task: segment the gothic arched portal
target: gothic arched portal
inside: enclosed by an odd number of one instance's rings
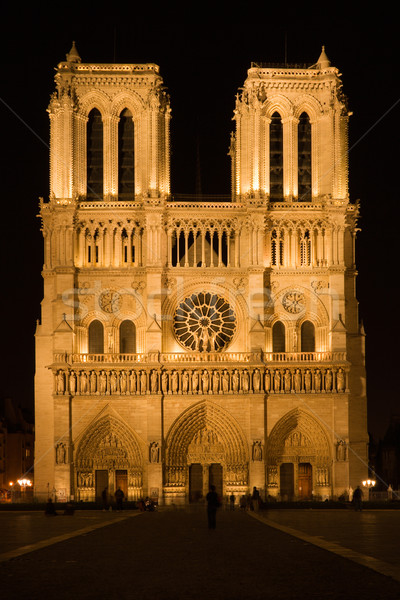
[[[112,494],[117,486],[124,486],[127,498],[134,500],[142,496],[143,460],[139,445],[133,433],[124,422],[111,415],[102,417],[89,427],[79,443],[74,463],[78,496],[82,500],[93,500],[100,497],[102,490],[107,484],[108,492]]]
[[[222,470],[221,494],[233,493],[242,494],[248,490],[248,468],[249,456],[247,443],[240,426],[231,415],[215,404],[205,400],[194,405],[181,414],[171,427],[168,433],[165,446],[164,493],[166,499],[184,499],[188,497],[190,490],[189,476],[191,471],[197,473],[201,465],[203,495],[207,490],[213,476],[217,470]],[[191,469],[195,465],[199,466]]]
[[[267,463],[267,483],[268,493],[272,495],[303,497],[330,495],[332,484],[332,456],[331,445],[327,435],[322,426],[315,417],[300,409],[294,409],[281,418],[276,424],[272,430],[268,440],[266,449]],[[302,485],[306,481],[307,491]]]

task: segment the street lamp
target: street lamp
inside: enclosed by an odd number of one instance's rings
[[[361,482],[364,488],[365,492],[365,498],[368,502],[369,500],[369,493],[370,489],[374,487],[376,485],[376,481],[372,479],[368,479]]]

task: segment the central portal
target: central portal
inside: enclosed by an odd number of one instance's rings
[[[223,468],[221,464],[215,463],[208,465],[203,465],[199,463],[195,463],[189,466],[189,502],[193,503],[198,502],[205,498],[209,490],[211,485],[214,485],[217,493],[220,498],[222,498],[223,490]]]

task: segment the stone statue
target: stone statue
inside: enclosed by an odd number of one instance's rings
[[[299,369],[296,369],[294,376],[294,388],[296,393],[299,393],[301,390],[301,373]]]
[[[152,442],[150,445],[150,462],[153,463],[158,463],[159,461],[159,447],[158,442]]]
[[[255,393],[259,392],[260,388],[260,371],[257,369],[256,369],[253,374],[253,389]]]
[[[250,380],[249,373],[247,369],[246,368],[243,372],[242,382],[243,392],[245,395],[250,389]]]
[[[65,384],[64,375],[63,371],[59,370],[57,374],[57,393],[60,394],[64,394],[65,390]]]
[[[61,442],[57,444],[56,449],[56,463],[59,464],[65,464],[66,462],[66,447],[64,443]]]
[[[264,380],[264,382],[265,392],[269,392],[271,388],[271,375],[269,370],[267,369],[265,373]]]
[[[237,370],[235,369],[232,376],[232,389],[234,392],[238,392],[239,388],[239,374]]]
[[[182,393],[188,393],[189,383],[189,376],[187,371],[183,371],[182,376]]]
[[[90,376],[90,391],[92,394],[96,393],[97,389],[97,376],[95,371],[91,371]]]
[[[76,376],[74,371],[71,371],[69,379],[69,389],[71,394],[75,394],[76,392]]]
[[[137,388],[137,380],[136,373],[133,369],[130,374],[130,391],[131,393],[135,393]]]
[[[336,455],[337,461],[342,461],[346,460],[346,445],[344,441],[345,440],[340,440],[337,442],[336,451]]]
[[[113,371],[111,372],[110,381],[110,390],[111,394],[115,394],[117,391],[117,376],[115,371]]]
[[[147,376],[146,371],[142,370],[140,376],[140,390],[142,394],[145,394],[147,390]]]
[[[158,389],[158,375],[156,370],[154,368],[151,373],[151,379],[150,383],[151,387],[151,392],[153,393],[157,393]]]
[[[107,376],[105,372],[106,371],[102,371],[100,375],[100,393],[102,394],[106,394],[107,390]]]
[[[172,393],[177,393],[178,391],[178,374],[176,370],[175,369],[172,373],[171,378],[171,385]]]
[[[329,369],[327,369],[325,376],[325,390],[326,392],[330,392],[332,388],[332,371]]]
[[[197,371],[195,369],[192,374],[192,389],[193,393],[197,393],[198,389],[199,381],[199,376]]]
[[[203,374],[202,375],[202,389],[203,393],[208,393],[209,389],[209,374],[207,370],[204,370]]]
[[[81,374],[80,381],[80,390],[81,394],[86,394],[88,390],[88,385],[87,374],[84,370]]]
[[[345,376],[343,371],[340,367],[337,373],[337,379],[336,377],[337,383],[337,391],[340,392],[344,392],[345,388]]]
[[[162,373],[161,380],[162,389],[162,393],[165,394],[168,392],[168,373],[167,371],[163,371]]]
[[[316,392],[320,392],[321,390],[321,373],[319,369],[316,369],[314,377],[314,387]]]
[[[285,392],[290,392],[291,390],[291,374],[289,370],[287,369],[286,368],[284,375],[284,384]]]
[[[304,379],[305,390],[308,394],[310,392],[311,388],[311,373],[309,369],[307,369],[305,374]]]
[[[213,391],[214,393],[218,393],[219,389],[220,376],[218,371],[216,370],[214,370],[213,375]]]
[[[227,393],[229,390],[229,374],[227,370],[225,369],[222,375],[222,388],[224,393]]]
[[[126,394],[127,388],[127,375],[125,371],[121,371],[120,376],[120,388],[121,394]]]
[[[274,390],[275,392],[279,392],[280,391],[281,381],[281,374],[279,370],[275,370],[274,377]]]
[[[253,461],[261,461],[262,459],[262,448],[261,441],[256,441],[254,442],[253,443]]]

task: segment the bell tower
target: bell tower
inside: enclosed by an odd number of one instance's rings
[[[160,351],[160,332],[157,328],[145,338],[145,332],[155,320],[145,312],[141,303],[141,291],[147,287],[155,294],[151,314],[158,313],[161,294],[161,210],[170,193],[170,103],[156,64],[83,64],[74,42],[71,50],[56,68],[55,87],[48,109],[50,120],[50,196],[48,201],[40,200],[40,211],[45,250],[43,270],[44,290],[41,321],[36,330],[36,370],[35,383],[36,449],[35,481],[37,496],[43,496],[56,488],[61,497],[69,497],[77,483],[70,474],[75,450],[72,440],[72,430],[77,427],[73,420],[73,396],[87,393],[84,376],[82,385],[79,368],[71,369],[71,356],[86,352],[117,352],[121,347],[132,352],[145,352],[146,345]],[[111,324],[118,304],[124,325],[117,329]],[[141,326],[122,316],[136,311]],[[96,379],[96,394],[100,388],[100,372],[93,375]],[[153,265],[151,272],[143,274],[143,265]]]
[[[359,325],[356,295],[355,241],[359,211],[358,204],[351,203],[348,191],[348,121],[350,116],[338,69],[332,66],[323,47],[317,63],[313,65],[275,65],[252,63],[243,87],[237,96],[234,114],[236,129],[231,142],[232,174],[232,190],[234,202],[265,203],[265,231],[264,278],[269,297],[265,299],[266,353],[271,352],[274,360],[278,359],[277,352],[291,353],[299,368],[290,374],[288,369],[282,371],[293,384],[295,373],[302,371],[302,380],[297,388],[311,395],[303,398],[311,413],[319,413],[322,419],[321,404],[315,407],[312,394],[343,391],[343,396],[339,396],[329,434],[335,448],[350,450],[346,460],[334,461],[332,473],[334,489],[355,487],[367,473],[367,443],[364,353],[364,334]],[[280,468],[271,451],[266,471],[270,481],[269,492],[274,495],[277,490],[273,473]],[[270,397],[268,411],[276,415],[287,411],[275,395]],[[308,361],[312,354],[312,362],[304,372],[301,368]],[[271,433],[275,419],[269,419]],[[330,380],[335,371],[336,385]],[[340,385],[336,382],[340,373]]]

